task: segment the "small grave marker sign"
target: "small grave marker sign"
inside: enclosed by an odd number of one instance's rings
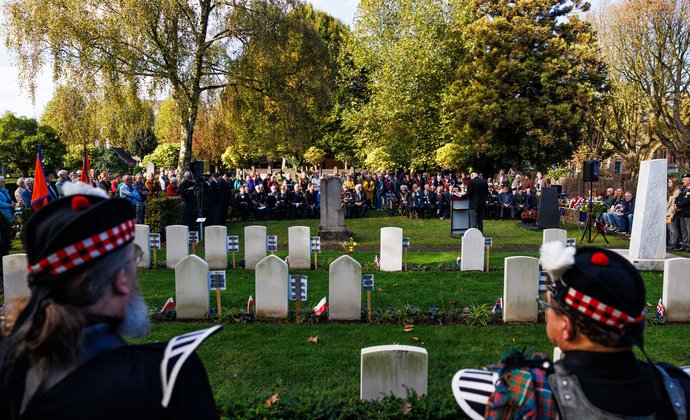
[[[198,244],[199,242],[199,232],[197,231],[189,231],[188,234],[188,240],[189,244]]]
[[[277,236],[275,235],[268,235],[267,238],[267,251],[270,252],[276,252],[278,249],[277,240]]]
[[[294,301],[298,300],[303,301],[307,301],[307,286],[308,280],[307,276],[297,274],[295,275],[289,275],[289,300]],[[299,290],[299,300],[298,297],[298,288]]]
[[[310,238],[310,241],[311,253],[320,253],[321,251],[321,244],[320,237],[318,236],[314,236]]]
[[[150,241],[150,245],[151,249],[161,249],[161,238],[160,233],[152,233],[149,235]]]
[[[410,238],[408,237],[404,237],[402,240],[402,247],[406,249],[410,247]]]
[[[228,236],[227,238],[227,242],[228,252],[239,252],[239,236]]]
[[[362,286],[363,290],[368,291],[373,291],[375,286],[374,285],[374,275],[372,274],[366,274],[362,275]]]
[[[213,290],[214,289],[226,290],[226,275],[225,271],[209,271],[209,289]]]
[[[486,247],[490,247],[494,244],[493,243],[492,237],[486,237],[485,240],[485,245]]]
[[[566,246],[571,247],[575,247],[577,242],[576,238],[567,238],[566,241]]]

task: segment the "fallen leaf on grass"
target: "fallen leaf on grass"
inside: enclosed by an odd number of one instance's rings
[[[318,339],[318,336],[313,336],[315,337],[310,337],[308,338],[308,342],[313,343],[317,343]]]
[[[419,341],[419,338],[417,337],[413,337],[415,336],[411,337],[411,339],[415,341]]]
[[[406,402],[403,404],[402,411],[403,415],[408,414],[412,409],[412,405],[410,402]]]
[[[377,288],[376,291],[381,292],[383,291],[383,288]]]
[[[414,330],[414,325],[412,324],[405,324],[404,327],[403,331],[406,332],[410,332]]]
[[[269,407],[270,407],[276,403],[279,399],[279,394],[277,393],[275,394],[273,394],[270,398],[265,401],[266,406]]]

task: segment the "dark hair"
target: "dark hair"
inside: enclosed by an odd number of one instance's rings
[[[551,309],[562,315],[566,316],[574,322],[575,326],[575,334],[581,333],[594,342],[609,347],[624,347],[630,344],[624,340],[625,334],[624,330],[615,331],[611,329],[604,327],[582,313],[569,307],[558,299],[552,299],[550,303],[552,307]]]

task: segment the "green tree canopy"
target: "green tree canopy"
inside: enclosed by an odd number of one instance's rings
[[[47,173],[56,173],[63,164],[63,158],[66,152],[66,146],[58,137],[56,132],[48,125],[39,125],[34,118],[18,117],[8,111],[0,120],[0,160],[9,171],[18,171],[24,176],[33,175],[37,153],[39,144],[42,149],[43,163]]]

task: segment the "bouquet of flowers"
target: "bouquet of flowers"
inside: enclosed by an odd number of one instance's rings
[[[340,244],[341,248],[348,254],[351,254],[354,250],[358,243],[354,241],[354,240],[351,236],[348,241],[342,242]]]
[[[522,221],[525,222],[535,222],[538,215],[538,211],[536,209],[532,209],[530,210],[526,210],[522,211],[521,216]]]
[[[585,212],[591,212],[594,216],[600,217],[604,213],[608,211],[607,207],[604,203],[596,201],[592,201],[591,205],[588,203],[580,207],[580,211]]]

